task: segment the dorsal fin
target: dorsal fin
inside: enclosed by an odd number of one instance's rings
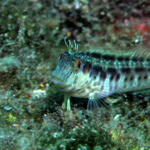
[[[131,50],[109,50],[98,48],[100,49],[93,49],[87,50],[87,52],[100,53],[103,55],[112,55],[116,57],[124,56],[127,57],[131,58],[134,57],[140,58],[141,57],[146,58],[144,59],[150,58],[150,50],[144,49],[135,48]]]

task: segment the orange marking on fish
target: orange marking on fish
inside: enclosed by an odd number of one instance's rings
[[[79,68],[81,67],[81,59],[78,58],[75,60],[74,67]]]

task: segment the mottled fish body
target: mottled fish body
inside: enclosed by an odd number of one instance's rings
[[[52,76],[51,80],[55,85],[59,87],[61,91],[62,91],[70,96],[88,98],[91,100],[103,98],[115,93],[121,93],[141,90],[150,88],[150,58],[143,56],[133,55],[121,55],[107,54],[99,52],[77,52],[67,51],[59,57],[58,63],[56,69],[52,72]]]

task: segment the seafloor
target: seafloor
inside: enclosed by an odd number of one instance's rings
[[[89,49],[125,50],[129,51],[132,49],[139,51],[148,51],[150,48],[150,0],[77,0],[73,1],[67,0],[1,0],[0,3],[0,150],[150,150],[150,96],[149,92],[141,93],[128,93],[107,98],[108,101],[117,101],[111,104],[109,110],[102,106],[98,110],[89,112],[86,108],[88,100],[71,98],[72,104],[72,112],[67,112],[66,110],[62,110],[63,94],[54,89],[50,82],[51,71],[54,69],[59,55],[63,51],[68,49],[63,39],[76,40],[79,46],[79,50],[83,51]]]

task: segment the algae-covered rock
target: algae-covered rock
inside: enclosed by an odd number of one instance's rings
[[[0,60],[0,72],[4,72],[3,71],[5,72],[9,70],[9,69],[13,69],[19,67],[20,66],[20,62],[17,58],[10,56],[2,58]]]
[[[77,0],[73,1],[67,0],[60,1],[46,0],[1,0],[0,3],[0,150],[93,150],[137,150],[147,150],[150,146],[149,142],[150,136],[150,101],[149,92],[143,93],[126,94],[112,98],[107,99],[107,101],[113,101],[109,108],[101,107],[96,111],[87,111],[87,99],[83,99],[71,98],[72,111],[68,112],[64,111],[61,106],[64,100],[63,93],[61,93],[50,83],[51,73],[55,66],[60,53],[70,48],[64,41],[64,39],[75,40],[79,45],[79,50],[99,48],[100,49],[111,49],[109,50],[123,49],[130,50],[130,48],[139,49],[149,49],[149,39],[150,35],[149,18],[149,0],[127,1],[94,0],[92,1],[86,0]]]

